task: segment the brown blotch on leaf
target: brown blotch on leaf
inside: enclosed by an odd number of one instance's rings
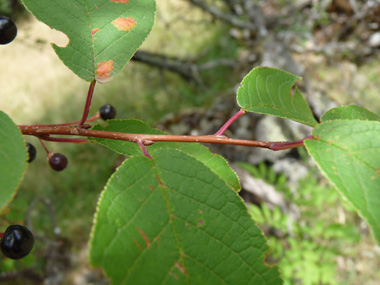
[[[110,77],[112,72],[114,68],[114,61],[110,60],[108,61],[103,61],[98,63],[96,73],[96,78],[94,79],[100,83],[104,83],[108,82],[111,78]]]
[[[124,4],[126,4],[130,1],[128,0],[110,0],[113,2],[118,2]]]
[[[100,30],[98,29],[100,28],[94,28],[93,30],[92,28],[91,34],[93,35]]]
[[[135,19],[130,17],[125,18],[121,17],[120,17],[116,19],[111,23],[120,31],[130,31],[135,27],[137,23]]]

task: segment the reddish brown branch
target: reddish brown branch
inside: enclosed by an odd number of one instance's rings
[[[19,126],[21,131],[25,135],[31,135],[39,137],[53,135],[59,135],[63,136],[68,135],[72,136],[93,137],[116,140],[128,141],[137,143],[140,142],[157,142],[161,141],[172,142],[189,142],[206,143],[221,144],[238,145],[256,147],[266,148],[274,150],[280,150],[282,145],[286,146],[286,148],[295,148],[303,145],[303,141],[292,145],[292,143],[286,142],[267,142],[247,140],[233,139],[223,136],[210,135],[200,136],[163,135],[139,134],[122,133],[118,132],[102,131],[85,129],[77,127],[70,127],[58,126],[50,127],[28,126]]]

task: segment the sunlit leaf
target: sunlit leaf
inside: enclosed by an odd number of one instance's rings
[[[331,181],[335,184],[339,191],[356,209],[360,214],[368,223],[372,229],[378,241],[380,242],[380,143],[380,122],[374,121],[355,120],[334,121],[324,122],[313,130],[314,140],[305,140],[305,145],[308,151],[320,168]]]

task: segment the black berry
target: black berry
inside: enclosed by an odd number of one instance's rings
[[[99,109],[100,115],[103,120],[114,119],[116,116],[116,110],[112,105],[108,104],[107,104],[103,106]]]
[[[1,250],[6,257],[13,259],[20,259],[28,255],[32,249],[34,244],[34,239],[33,235],[27,227],[20,225],[10,225],[6,230],[3,238],[1,242]]]
[[[0,16],[0,44],[3,45],[7,44],[13,41],[17,34],[17,28],[15,24],[12,20],[5,16]]]
[[[36,153],[37,153],[35,148],[31,143],[27,143],[26,147],[27,149],[28,154],[28,158],[27,162],[29,163],[33,161],[34,161],[35,157],[36,157]]]
[[[68,163],[68,161],[66,157],[62,154],[58,153],[53,153],[48,156],[48,160],[51,168],[55,170],[56,171],[61,171],[65,169]]]

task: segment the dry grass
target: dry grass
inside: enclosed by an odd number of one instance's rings
[[[69,98],[73,105],[80,104],[83,98],[74,94],[84,94],[87,84],[72,74],[72,72],[63,65],[55,54],[53,49],[49,46],[48,42],[54,42],[60,45],[65,45],[68,39],[61,33],[52,29],[32,18],[31,20],[20,24],[17,38],[10,44],[0,48],[1,53],[0,64],[7,71],[2,73],[0,80],[1,92],[0,109],[6,112],[13,118],[16,123],[27,123],[39,121],[44,115],[46,109],[58,109]],[[55,112],[56,116],[55,121],[60,121],[59,112]]]

